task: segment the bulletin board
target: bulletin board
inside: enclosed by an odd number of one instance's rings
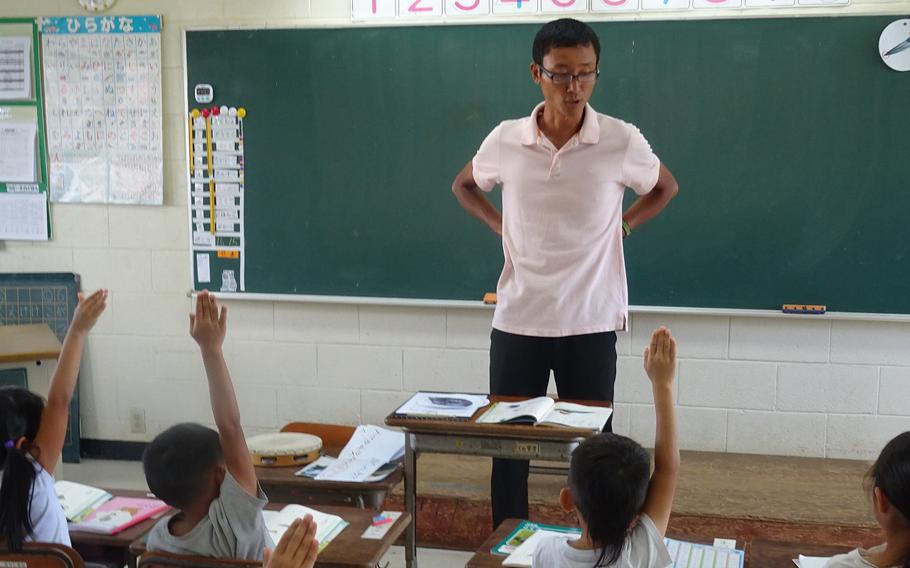
[[[40,76],[40,56],[38,28],[34,19],[16,18],[0,19],[0,240],[47,240],[50,235],[50,222],[48,210],[48,184],[42,87]]]

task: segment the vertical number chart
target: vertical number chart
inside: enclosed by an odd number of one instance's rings
[[[245,290],[244,181],[243,121],[246,115],[246,109],[223,106],[209,109],[194,109],[188,117],[189,133],[190,218],[192,235],[194,282],[198,289],[209,288],[223,292],[236,292]]]
[[[41,23],[50,163],[50,200],[60,202],[96,202],[159,205],[163,203],[163,169],[160,17],[155,16],[43,17]]]

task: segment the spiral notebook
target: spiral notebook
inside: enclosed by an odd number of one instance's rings
[[[485,395],[441,392],[418,392],[396,410],[393,416],[397,418],[405,418],[427,420],[469,421],[477,410],[489,404],[489,398]]]

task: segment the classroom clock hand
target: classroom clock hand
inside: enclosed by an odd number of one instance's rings
[[[903,41],[892,48],[883,54],[884,56],[888,56],[896,54],[904,51],[910,48],[910,38],[908,38]]]

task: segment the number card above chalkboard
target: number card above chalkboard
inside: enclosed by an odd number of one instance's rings
[[[159,16],[86,16],[41,18],[42,41],[49,142],[51,200],[57,202],[99,202],[133,204],[163,204],[163,163],[161,73],[161,21]]]

